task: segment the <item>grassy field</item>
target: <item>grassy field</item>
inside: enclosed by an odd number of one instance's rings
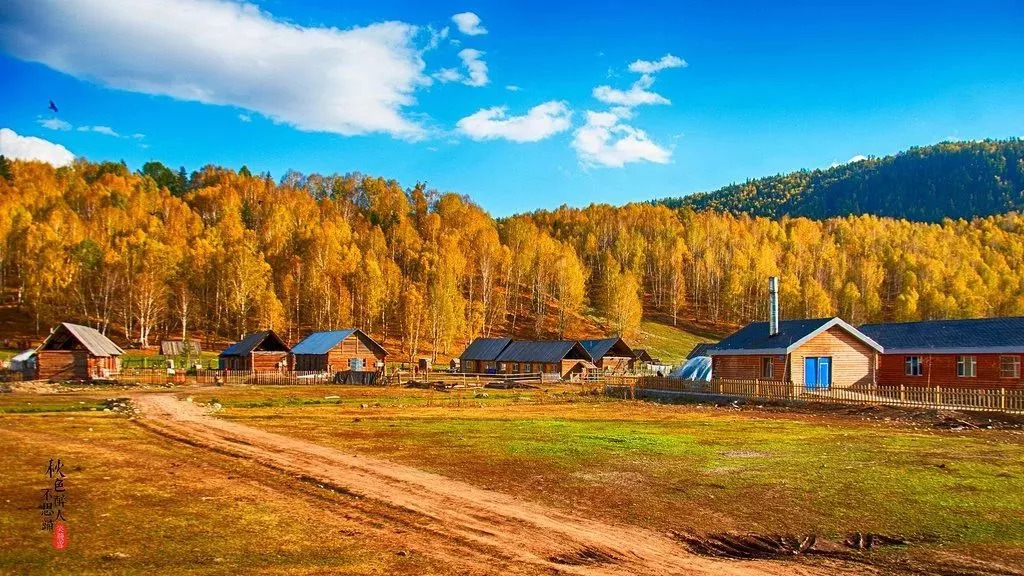
[[[325,389],[282,398],[277,391],[248,390],[237,397],[222,394],[217,400],[227,404],[223,417],[346,450],[378,455],[495,489],[509,491],[590,516],[680,532],[712,533],[730,530],[763,533],[813,534],[835,540],[855,531],[904,536],[914,542],[908,553],[926,556],[940,550],[980,557],[995,555],[1024,566],[1024,435],[1014,431],[955,432],[840,417],[614,401],[603,397],[581,396],[572,390],[488,393],[486,399],[469,392],[451,394],[422,392]]]
[[[400,557],[401,542],[392,537],[365,534],[365,525],[352,518],[344,500],[327,491],[273,474],[246,462],[169,441],[131,424],[126,416],[102,411],[103,400],[120,391],[112,390],[41,397],[18,394],[0,395],[0,563],[0,574],[241,574],[257,572],[268,574],[424,574],[445,572],[444,567],[422,556]],[[45,473],[50,458],[59,458],[65,463],[69,549],[58,553],[51,548],[50,535],[40,529],[40,491],[49,483]],[[287,491],[279,490],[282,483],[289,483]]]
[[[704,534],[728,531],[805,534],[836,540],[856,531],[904,536],[911,545],[873,553],[877,558],[929,562],[936,558],[994,559],[1016,570],[1024,569],[1024,436],[1016,430],[948,431],[917,424],[876,421],[841,415],[624,402],[562,386],[546,390],[454,392],[326,386],[203,389],[177,392],[198,402],[222,403],[221,417],[351,452],[379,456],[590,517],[669,531]],[[289,481],[227,457],[167,441],[131,424],[124,416],[102,411],[105,399],[122,390],[85,390],[59,395],[0,394],[0,500],[7,502],[0,526],[0,573],[21,573],[20,566],[41,566],[42,573],[160,573],[181,562],[182,572],[209,573],[256,570],[289,574],[329,568],[331,573],[445,573],[445,568],[420,557],[396,557],[400,539],[371,537],[341,516],[331,516],[330,527],[348,536],[317,540],[320,509],[345,504],[311,486],[306,495],[276,492],[274,484]],[[37,525],[37,499],[48,457],[62,457],[69,465],[71,550],[56,556]],[[253,536],[271,533],[276,538],[256,543]]]
[[[676,365],[681,364],[696,344],[703,342],[714,342],[718,339],[689,332],[684,329],[649,320],[645,320],[641,322],[639,337],[629,343],[633,348],[646,349],[651,356],[669,364]]]

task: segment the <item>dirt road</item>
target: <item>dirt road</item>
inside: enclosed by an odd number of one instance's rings
[[[818,568],[791,562],[721,560],[694,555],[672,537],[639,528],[594,521],[424,471],[375,458],[345,453],[312,443],[212,417],[204,408],[168,395],[137,395],[133,400],[139,414],[138,423],[157,433],[202,448],[252,460],[295,477],[349,495],[353,512],[375,525],[399,524],[403,546],[449,563],[468,573],[518,573],[522,574],[557,573],[596,575],[629,574],[759,575],[770,574],[837,574],[837,566]]]

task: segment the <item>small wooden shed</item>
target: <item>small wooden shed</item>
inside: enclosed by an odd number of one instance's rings
[[[298,343],[292,348],[293,370],[301,372],[377,372],[382,371],[388,352],[379,344],[358,328],[343,330],[314,332]]]
[[[123,350],[100,332],[90,327],[67,323],[61,323],[51,333],[36,352],[36,375],[37,379],[56,380],[83,380],[104,379],[116,376],[120,370]]]
[[[267,330],[250,333],[241,340],[231,345],[219,355],[219,366],[221,370],[269,372],[285,371],[288,367],[289,347],[273,330]]]
[[[633,368],[636,357],[636,353],[619,337],[608,337],[610,338],[581,340],[580,343],[591,357],[596,367],[606,372],[625,372]]]

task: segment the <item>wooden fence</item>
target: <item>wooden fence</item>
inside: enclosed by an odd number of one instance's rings
[[[180,370],[170,373],[165,369],[139,368],[122,368],[119,374],[113,378],[120,382],[150,385],[180,385],[189,384],[212,385],[285,385],[326,384],[335,383],[337,374],[324,372],[299,372],[283,371],[279,372],[263,371],[240,371],[208,369],[186,371]],[[383,378],[376,378],[375,383],[383,386]]]
[[[831,403],[885,405],[949,410],[996,411],[1015,413],[1024,413],[1024,388],[1014,387],[992,388],[954,388],[938,386],[876,385],[858,388],[808,389],[788,381],[717,379],[710,381],[693,381],[659,377],[608,376],[603,380],[606,386],[625,388],[634,392],[638,390],[669,391],[700,395],[731,396],[766,401],[801,401]]]

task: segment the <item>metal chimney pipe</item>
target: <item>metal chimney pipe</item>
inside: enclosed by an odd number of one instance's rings
[[[779,313],[778,290],[778,277],[772,276],[769,280],[769,336],[774,336],[778,334],[779,330]]]

